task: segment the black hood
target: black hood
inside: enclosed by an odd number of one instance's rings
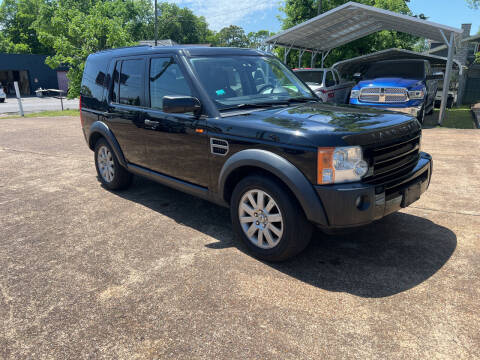
[[[349,105],[333,105],[313,102],[294,106],[256,111],[240,115],[223,117],[218,125],[222,124],[223,132],[248,137],[252,137],[294,145],[317,146],[338,146],[351,144],[358,145],[365,145],[375,142],[383,142],[400,135],[408,135],[421,131],[417,120],[408,115],[370,108],[356,107]]]

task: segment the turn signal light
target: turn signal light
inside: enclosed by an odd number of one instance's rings
[[[317,184],[330,184],[334,182],[335,176],[335,170],[333,164],[333,156],[335,148],[331,147],[326,148],[318,148],[317,161]]]

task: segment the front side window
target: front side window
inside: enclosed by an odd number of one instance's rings
[[[167,95],[171,95],[192,96],[192,93],[188,84],[180,68],[172,58],[151,58],[150,70],[149,85],[150,91],[151,107],[155,109],[162,109],[163,103],[163,97]]]
[[[120,104],[141,106],[141,99],[143,98],[144,88],[143,82],[144,66],[144,60],[125,60],[122,61],[119,79],[119,90],[118,101]]]
[[[287,68],[277,58],[260,56],[210,56],[205,57],[193,57],[189,59],[198,76],[201,84],[220,110],[230,108],[241,105],[272,104],[297,99],[306,99],[316,100],[308,88]]]

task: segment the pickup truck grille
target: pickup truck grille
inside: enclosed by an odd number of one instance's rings
[[[369,87],[361,89],[359,99],[361,101],[377,103],[400,103],[408,101],[408,93],[405,88],[389,87]]]
[[[368,160],[373,171],[363,179],[363,182],[373,184],[384,184],[388,189],[388,184],[397,182],[399,178],[408,173],[413,169],[419,160],[420,144],[420,136],[418,135],[411,139],[387,145],[377,147],[367,148],[364,155]]]

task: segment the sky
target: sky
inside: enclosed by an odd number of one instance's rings
[[[285,15],[277,9],[282,5],[283,1],[279,0],[168,0],[171,2],[177,3],[179,6],[191,8],[195,14],[204,16],[209,24],[210,28],[217,31],[226,26],[233,24],[243,27],[246,32],[262,30],[263,29],[275,32],[281,30],[281,23],[277,17]],[[414,14],[424,13],[428,18],[431,21],[455,27],[460,28],[462,23],[472,23],[472,35],[477,33],[480,29],[480,10],[474,10],[468,7],[465,0],[411,0],[409,6]]]

